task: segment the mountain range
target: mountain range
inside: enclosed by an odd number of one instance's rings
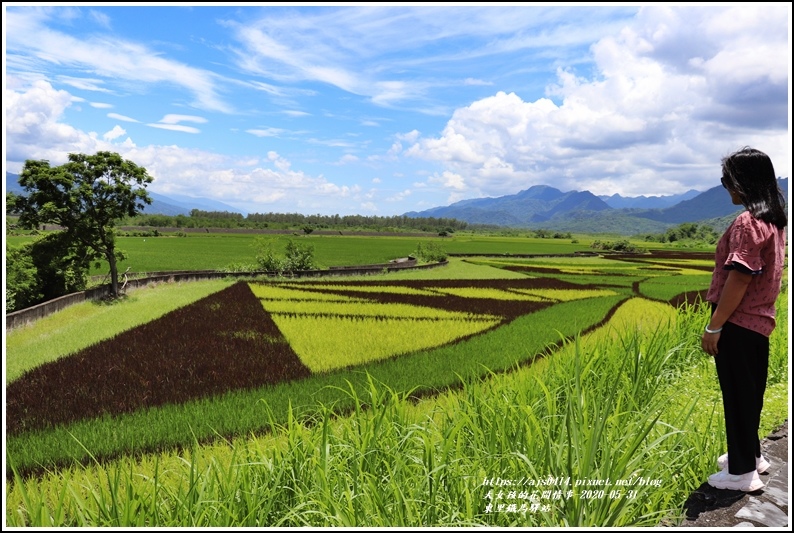
[[[172,195],[168,196],[147,190],[148,195],[152,199],[152,203],[144,208],[143,213],[148,214],[159,214],[172,216],[181,215],[189,216],[191,209],[199,209],[205,211],[224,211],[245,214],[245,212],[237,208],[215,200],[199,197],[192,197],[184,195]],[[13,192],[16,194],[22,194],[26,191],[18,184],[19,175],[6,172],[5,177],[5,188],[6,192]]]
[[[589,191],[563,191],[547,185],[537,185],[515,194],[492,198],[467,199],[445,206],[441,206],[418,212],[412,211],[402,215],[409,217],[453,218],[473,224],[586,233],[606,233],[626,235],[649,233],[662,233],[671,227],[687,222],[704,223],[721,232],[741,209],[731,203],[727,193],[720,185],[703,192],[691,190],[679,195],[626,197],[618,195],[597,196]],[[145,214],[188,215],[192,209],[246,213],[240,209],[212,199],[179,195],[165,195],[148,191],[153,202],[144,209]],[[5,191],[20,194],[25,192],[18,183],[18,175],[7,172],[5,176]],[[788,178],[778,178],[778,185],[788,199]]]
[[[598,197],[589,191],[563,191],[547,185],[537,185],[515,194],[492,198],[469,199],[419,212],[414,211],[403,214],[409,217],[451,218],[477,224],[588,233],[614,233],[626,235],[664,232],[668,228],[687,222],[696,222],[710,225],[719,231],[725,228],[730,222],[730,216],[742,210],[731,203],[729,195],[720,185],[703,192],[691,190],[681,195],[669,197],[646,197],[626,198],[619,195]],[[778,183],[784,195],[788,199],[788,178],[779,178]],[[646,207],[664,205],[668,207]]]
[[[670,207],[682,201],[696,197],[701,192],[696,190],[692,189],[682,194],[659,196],[652,196],[624,197],[618,194],[614,194],[610,196],[602,195],[597,196],[611,207],[616,208],[641,208],[650,209]]]

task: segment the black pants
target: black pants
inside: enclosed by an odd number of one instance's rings
[[[716,368],[722,393],[729,460],[729,473],[734,474],[743,474],[756,469],[755,459],[761,455],[760,442],[758,435],[768,372],[769,350],[769,338],[761,334],[728,322],[724,326],[717,346],[718,352],[715,358]]]

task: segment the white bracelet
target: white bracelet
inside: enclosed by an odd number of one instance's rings
[[[715,330],[710,330],[707,325],[705,328],[705,332],[710,334],[714,334],[719,333],[721,332],[723,328],[721,327]]]

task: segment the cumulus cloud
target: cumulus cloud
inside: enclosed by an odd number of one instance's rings
[[[470,187],[466,183],[462,175],[449,171],[442,171],[444,172],[434,174],[428,178],[427,183],[431,185],[437,185],[449,192],[448,202],[453,203],[471,196],[467,193]]]
[[[322,176],[314,176],[291,169],[291,161],[274,151],[269,151],[263,161],[249,157],[232,157],[196,149],[183,148],[175,145],[165,146],[152,145],[138,146],[128,137],[122,142],[113,142],[124,137],[127,131],[117,125],[100,138],[93,134],[87,134],[63,123],[63,113],[74,101],[68,91],[56,90],[47,82],[39,81],[23,92],[6,90],[7,171],[19,172],[26,159],[47,159],[53,165],[65,164],[69,152],[94,153],[101,150],[114,151],[145,168],[154,179],[150,189],[156,192],[192,195],[196,192],[223,201],[229,201],[251,212],[293,212],[307,209],[330,214],[328,198],[348,199],[356,204],[364,197],[360,187],[333,183]],[[177,124],[150,124],[155,127],[190,128]],[[170,122],[180,121],[171,116]]]
[[[694,9],[644,8],[635,23],[591,46],[597,72],[586,77],[568,69],[558,69],[556,82],[547,88],[548,98],[526,101],[514,93],[499,92],[455,111],[439,136],[420,137],[405,151],[407,155],[439,163],[448,170],[432,176],[428,182],[450,192],[450,199],[510,194],[537,184],[551,184],[564,190],[593,190],[600,194],[653,195],[712,188],[721,157],[744,145],[755,145],[783,163],[787,158],[779,141],[768,142],[786,131],[788,111],[788,56],[778,52],[788,48],[785,26],[775,19],[785,15],[785,7],[749,9],[729,8],[717,16],[713,10]],[[743,19],[740,33],[734,32],[737,18],[749,16],[752,22]]]
[[[401,202],[405,200],[409,196],[413,193],[410,189],[406,189],[391,196],[386,198],[386,202]]]
[[[350,154],[344,154],[339,160],[336,164],[339,165],[354,163],[359,161],[359,158],[357,156]]]
[[[290,161],[273,151],[269,152],[263,161],[256,162],[248,159],[239,159],[205,151],[185,149],[175,146],[149,146],[131,148],[122,155],[145,167],[154,178],[151,189],[164,194],[174,194],[195,195],[195,190],[211,198],[232,203],[249,212],[293,212],[297,209],[311,209],[328,213],[328,197],[357,199],[361,196],[360,187],[334,184],[322,176],[312,176],[300,171],[292,170]]]
[[[117,125],[113,129],[107,132],[103,135],[103,139],[109,141],[115,140],[117,138],[128,133],[124,129]]]
[[[390,208],[413,192],[410,209],[446,191],[449,200],[510,194],[539,183],[605,194],[667,194],[711,187],[722,155],[749,144],[769,152],[780,175],[790,172],[790,136],[786,135],[790,65],[787,6],[737,4],[717,7],[687,6],[610,9],[602,21],[581,21],[601,12],[596,9],[533,10],[420,8],[306,10],[307,16],[284,16],[287,10],[256,10],[266,17],[227,26],[237,33],[226,36],[239,53],[237,71],[272,82],[221,79],[220,75],[172,60],[148,41],[143,45],[98,32],[78,38],[61,33],[52,13],[85,17],[87,11],[20,9],[10,13],[7,64],[13,66],[6,85],[7,170],[16,171],[27,158],[42,158],[60,165],[69,152],[116,151],[151,170],[161,191],[188,194],[198,190],[238,205],[244,200],[249,210],[297,211],[371,207],[392,193]],[[147,126],[193,134],[212,116],[215,131],[242,131],[259,138],[290,137],[290,143],[237,136],[239,153],[229,157],[184,145],[209,146],[208,135],[174,135],[176,146],[137,146],[117,122],[141,123],[131,116],[107,112],[108,121],[79,101],[100,109],[108,106],[96,100],[108,101],[135,116],[185,109],[186,114],[169,114]],[[220,96],[220,81],[257,92],[233,101],[244,110],[229,123],[209,111],[233,111]],[[507,63],[526,60],[526,83],[537,80],[538,71],[554,73],[539,86],[526,87]],[[155,85],[168,84],[168,93],[157,93],[159,111],[134,106]],[[458,109],[434,108],[445,121],[405,110],[409,107],[442,102]],[[401,109],[399,118],[414,122],[397,126],[397,114],[355,107],[362,101]],[[101,118],[93,134],[68,123],[80,115]],[[389,183],[365,193],[350,183],[372,181],[372,168]],[[300,133],[287,124],[307,115],[317,118]],[[315,98],[322,83],[350,94],[333,91],[334,100]],[[135,141],[146,143],[146,134],[162,138],[163,132],[134,128]],[[487,64],[492,59],[503,61],[494,69],[474,68],[476,60]],[[345,120],[345,127],[324,130],[320,123]],[[341,177],[326,179],[320,164]],[[378,124],[385,132],[364,140]],[[262,155],[262,146],[281,150]],[[275,105],[260,106],[264,95]],[[45,78],[59,82],[57,91]],[[505,61],[503,51],[516,53]],[[265,126],[269,121],[286,129]],[[349,163],[342,173],[335,167]]]
[[[66,163],[68,153],[77,152],[92,153],[106,148],[110,145],[59,120],[67,108],[72,104],[73,98],[67,91],[54,89],[46,80],[34,81],[28,90],[21,92],[7,89],[5,95],[6,160],[9,172],[19,171],[26,159],[45,159],[56,165]]]

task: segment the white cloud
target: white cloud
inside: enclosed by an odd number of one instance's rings
[[[341,165],[353,163],[359,162],[359,158],[354,155],[350,154],[344,154],[339,160],[336,164]]]
[[[107,132],[103,135],[103,139],[107,141],[112,141],[121,136],[127,133],[124,129],[117,125],[113,129]]]
[[[50,17],[63,17],[63,10],[8,10],[4,12],[4,25],[15,28],[13,32],[5,32],[7,53],[16,54],[19,50],[28,53],[28,59],[42,62],[85,69],[110,81],[126,80],[135,84],[167,84],[180,86],[194,95],[193,105],[202,109],[224,112],[231,112],[233,108],[218,96],[216,86],[216,76],[211,72],[195,68],[176,61],[162,58],[157,51],[136,43],[120,39],[112,34],[103,35],[99,34],[85,35],[79,39],[52,29],[46,25]]]
[[[418,130],[413,130],[404,134],[400,134],[396,135],[397,139],[403,141],[410,143],[416,142],[419,138],[421,134]]]
[[[195,134],[200,133],[199,129],[194,127],[175,124],[161,123],[149,123],[146,125],[155,128],[173,131],[176,131]]]
[[[288,172],[292,164],[285,158],[281,157],[278,153],[274,151],[270,151],[267,155],[267,159],[271,162],[280,170],[284,172]]]
[[[495,17],[492,10],[478,8],[460,9],[446,7],[356,6],[356,9],[341,8],[302,13],[300,17],[271,15],[265,10],[263,17],[242,23],[226,22],[234,31],[242,49],[237,51],[237,66],[255,75],[284,82],[293,82],[306,80],[328,84],[350,93],[369,97],[372,103],[388,107],[409,100],[425,98],[429,87],[448,86],[449,82],[433,82],[402,76],[400,72],[413,69],[413,63],[425,61],[437,64],[448,62],[450,58],[438,58],[438,52],[421,61],[417,52],[447,38],[453,39],[468,35],[496,35],[514,31],[517,18],[526,22],[533,17]],[[280,89],[268,84],[261,88],[275,95]],[[510,18],[514,28],[510,30],[505,23]],[[458,56],[456,60],[464,64],[467,58]],[[477,19],[477,24],[472,24],[471,16]],[[483,24],[487,20],[494,25]],[[428,108],[431,113],[439,111]]]
[[[103,81],[95,78],[78,78],[66,76],[58,76],[57,78],[59,82],[72,87],[83,90],[108,93],[110,92],[106,87],[102,87]]]
[[[139,123],[139,121],[133,118],[122,115],[115,113],[108,113],[107,116],[112,119],[119,120],[127,122]]]
[[[5,95],[5,115],[6,161],[9,171],[19,171],[26,159],[47,159],[54,165],[66,163],[68,153],[77,152],[92,153],[112,146],[69,125],[62,123],[60,119],[73,100],[72,96],[66,91],[56,90],[46,81],[35,81],[24,93],[7,89]]]
[[[412,192],[410,189],[407,189],[402,191],[387,198],[386,199],[387,202],[400,202],[404,201],[407,197],[411,196]]]
[[[178,124],[181,122],[206,123],[208,121],[202,117],[190,115],[171,114],[167,114],[157,123],[149,123],[147,126],[160,129],[196,134],[202,132],[197,128]]]
[[[283,134],[285,130],[277,128],[267,128],[263,129],[252,129],[246,130],[246,132],[255,136],[260,137],[277,137]]]
[[[346,205],[348,213],[365,204],[374,209],[380,191],[363,193],[352,182],[370,183],[372,174],[356,175],[358,164],[339,171],[334,164],[365,162],[387,181],[382,190],[398,191],[412,180],[412,207],[421,203],[419,192],[438,198],[442,189],[452,201],[466,197],[510,194],[540,182],[567,190],[591,188],[598,193],[663,194],[710,186],[722,156],[748,143],[770,153],[781,176],[790,173],[790,136],[786,136],[790,77],[789,6],[735,4],[728,6],[649,6],[617,27],[609,19],[617,10],[625,17],[635,8],[600,9],[471,7],[416,6],[297,9],[298,16],[282,16],[291,9],[251,9],[252,17],[224,40],[238,39],[239,65],[252,80],[233,81],[170,58],[157,40],[138,45],[108,32],[69,36],[57,30],[74,18],[91,16],[86,9],[16,9],[4,23],[15,30],[8,34],[5,124],[9,171],[29,157],[64,163],[67,152],[117,151],[157,171],[158,185],[188,194],[210,183],[208,193],[234,203],[256,199],[249,207],[290,212]],[[215,128],[260,137],[290,137],[290,144],[239,136],[233,150],[250,151],[233,157],[177,146],[136,146],[117,122],[139,123],[133,117],[111,112],[83,132],[68,122],[99,116],[80,101],[102,110],[112,104],[136,117],[148,112],[135,107],[145,93],[167,107],[149,113],[184,110],[185,114],[168,114],[150,127],[197,134],[206,114],[218,125],[224,123],[209,111],[232,112],[234,107],[221,98],[219,83],[228,83],[223,89],[247,89],[228,100],[243,109],[230,126]],[[561,67],[545,91],[529,85],[553,62]],[[506,60],[498,54],[518,50],[514,69],[502,61],[493,69],[477,68],[473,61]],[[174,135],[175,143],[222,146],[224,141],[202,136]],[[444,125],[406,109],[407,103],[444,115]],[[399,114],[356,107],[363,102],[402,108]],[[311,131],[297,132],[287,124],[311,115]],[[378,136],[357,127],[355,138],[346,134],[350,125],[384,127]],[[320,161],[342,178],[326,177],[312,166]],[[336,87],[327,93],[303,88],[319,82]],[[149,85],[167,85],[178,93],[155,93]],[[156,132],[133,129],[140,142]],[[261,155],[262,145],[287,153]],[[512,75],[525,72],[527,85]],[[60,92],[44,79],[57,80]],[[178,57],[189,57],[187,44]]]
[[[451,203],[461,200],[468,196],[466,193],[469,188],[462,175],[448,171],[444,171],[433,175],[428,178],[427,183],[433,185],[438,185],[449,192],[448,202]]]
[[[592,189],[601,194],[670,194],[696,188],[703,190],[713,187],[721,157],[744,145],[754,145],[782,163],[790,159],[781,142],[786,131],[789,56],[778,51],[788,49],[784,7],[743,5],[725,10],[644,8],[636,23],[592,46],[597,72],[588,78],[560,68],[557,82],[547,93],[561,103],[544,98],[526,102],[514,93],[499,92],[455,111],[438,137],[420,137],[404,152],[408,155],[439,163],[447,170],[429,179],[458,198],[510,194],[537,184],[549,184],[564,190]],[[736,24],[739,17],[749,17],[754,23]]]
[[[145,146],[119,150],[122,156],[145,168],[155,179],[150,189],[163,194],[175,194],[196,195],[196,191],[201,191],[201,196],[206,196],[238,206],[249,212],[290,212],[310,210],[332,214],[334,207],[330,199],[348,198],[354,200],[362,196],[359,187],[334,184],[321,176],[314,177],[300,171],[292,170],[290,161],[275,152],[269,152],[264,163],[258,164],[249,159],[233,158],[209,152],[181,148],[177,146]]]
[[[463,83],[464,85],[473,86],[490,86],[494,85],[493,82],[488,82],[483,80],[472,78],[466,78]]]
[[[89,15],[97,24],[108,29],[111,29],[111,21],[109,17],[103,13],[99,12],[95,10],[90,10]]]
[[[180,122],[206,123],[208,121],[205,118],[196,116],[188,115],[170,114],[166,114],[158,123],[165,124],[177,124]]]
[[[102,109],[106,109],[111,108],[114,106],[112,104],[97,102],[96,102],[89,103],[90,106],[95,108]]]

